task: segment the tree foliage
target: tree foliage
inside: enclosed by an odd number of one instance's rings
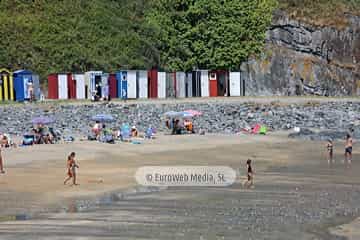
[[[271,23],[273,11],[277,5],[277,1],[273,0],[254,0],[250,1],[246,0],[158,0],[153,3],[151,10],[147,16],[149,23],[155,26],[159,32],[160,44],[158,47],[161,51],[161,61],[168,69],[175,70],[188,70],[193,68],[220,69],[238,69],[241,63],[251,55],[259,53],[261,50],[264,42],[266,29]]]
[[[90,70],[96,70],[115,71],[121,68],[149,68],[153,66],[157,66],[172,70],[188,70],[194,67],[220,69],[237,68],[249,55],[258,53],[261,49],[265,35],[265,31],[270,23],[273,10],[276,6],[276,0],[118,0],[61,0],[57,1],[47,0],[0,0],[0,67],[5,67],[12,70],[23,69],[28,69],[40,74],[42,81],[49,73],[60,72],[82,72]]]
[[[30,69],[38,73],[44,78],[47,74],[57,72],[82,72],[90,70],[100,70],[115,71],[122,67],[129,68],[143,68],[151,66],[156,61],[158,53],[150,50],[156,42],[153,38],[153,29],[145,23],[143,17],[147,4],[145,0],[136,0],[132,1],[122,0],[64,0],[60,1],[40,0],[1,0],[0,5],[0,30],[1,34],[0,43],[0,66],[12,69]]]

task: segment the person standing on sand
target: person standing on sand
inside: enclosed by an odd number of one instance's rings
[[[332,139],[328,139],[327,147],[328,157],[328,164],[334,163],[335,162],[333,158],[333,144]]]
[[[251,162],[251,159],[248,159],[246,163],[247,167],[247,181],[244,182],[243,186],[247,188],[250,188],[254,186],[253,179],[253,172],[254,174],[251,164],[252,160]]]
[[[0,174],[4,174],[5,172],[3,168],[3,163],[2,152],[2,148],[0,143]]]
[[[346,136],[345,153],[345,164],[346,162],[350,164],[351,164],[352,158],[352,150],[353,140],[350,134],[348,133]]]
[[[75,161],[75,152],[73,152],[68,156],[67,163],[67,173],[68,177],[64,180],[64,185],[66,185],[67,181],[69,181],[72,177],[73,181],[73,185],[79,185],[76,182],[76,168],[79,168]]]

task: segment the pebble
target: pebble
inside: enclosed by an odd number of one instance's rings
[[[344,133],[350,128],[354,128],[354,137],[360,137],[360,114],[360,103],[334,102],[323,103],[315,105],[307,104],[299,104],[283,105],[248,103],[224,102],[220,101],[211,103],[177,103],[171,104],[153,103],[149,104],[145,103],[126,105],[112,103],[108,104],[86,104],[80,105],[63,104],[49,104],[49,106],[27,104],[22,108],[18,106],[0,106],[0,131],[15,135],[21,135],[29,131],[32,127],[31,119],[38,116],[48,116],[56,120],[51,126],[62,133],[72,133],[87,136],[90,130],[89,125],[93,123],[91,117],[97,114],[112,114],[116,120],[114,123],[106,124],[112,127],[120,127],[122,123],[127,123],[131,126],[135,124],[140,131],[144,131],[150,126],[156,128],[157,132],[168,132],[165,126],[163,114],[168,111],[182,111],[189,109],[201,111],[203,115],[194,119],[194,126],[196,130],[202,129],[206,132],[234,134],[245,128],[253,126],[257,123],[268,126],[272,131],[287,130],[298,127],[302,130],[296,135],[292,134],[291,137],[297,137],[314,140],[325,140],[330,137],[335,139],[342,138]],[[306,129],[322,129],[322,133],[308,133]]]

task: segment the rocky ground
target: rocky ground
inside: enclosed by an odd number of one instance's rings
[[[201,128],[209,133],[236,133],[257,123],[264,124],[273,130],[285,130],[300,127],[302,131],[292,137],[301,137],[309,139],[342,138],[349,128],[355,128],[355,135],[360,137],[360,130],[357,126],[360,121],[360,101],[307,101],[303,99],[297,103],[285,99],[281,101],[256,101],[252,102],[228,100],[221,100],[184,102],[180,101],[168,102],[154,101],[150,102],[131,102],[125,103],[119,102],[94,104],[90,103],[75,104],[57,103],[14,105],[8,105],[0,106],[0,132],[7,132],[11,134],[21,135],[32,128],[31,119],[38,116],[50,116],[56,120],[52,125],[64,135],[87,136],[89,131],[89,125],[93,123],[90,117],[101,113],[112,114],[116,120],[111,126],[119,126],[123,123],[135,125],[143,132],[149,126],[155,127],[160,132],[166,131],[163,114],[168,111],[183,111],[189,109],[194,109],[204,112],[203,116],[195,118],[194,122],[197,129]],[[307,131],[303,129],[318,129],[323,131],[319,134]]]

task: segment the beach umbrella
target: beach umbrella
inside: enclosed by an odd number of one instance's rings
[[[167,117],[173,118],[177,117],[181,117],[182,116],[182,112],[169,111],[169,112],[164,113],[164,116]]]
[[[192,115],[193,116],[201,116],[203,113],[202,112],[190,109],[188,110],[183,111],[186,112]]]
[[[179,117],[184,118],[191,118],[195,116],[190,113],[185,111],[184,112],[180,112],[179,115]]]
[[[32,123],[37,125],[42,124],[43,124],[43,125],[52,123],[55,121],[52,118],[44,116],[39,116],[41,117],[36,117],[32,119]]]
[[[108,114],[98,114],[96,115],[91,118],[93,121],[106,122],[110,122],[114,121],[114,119],[112,115]]]

